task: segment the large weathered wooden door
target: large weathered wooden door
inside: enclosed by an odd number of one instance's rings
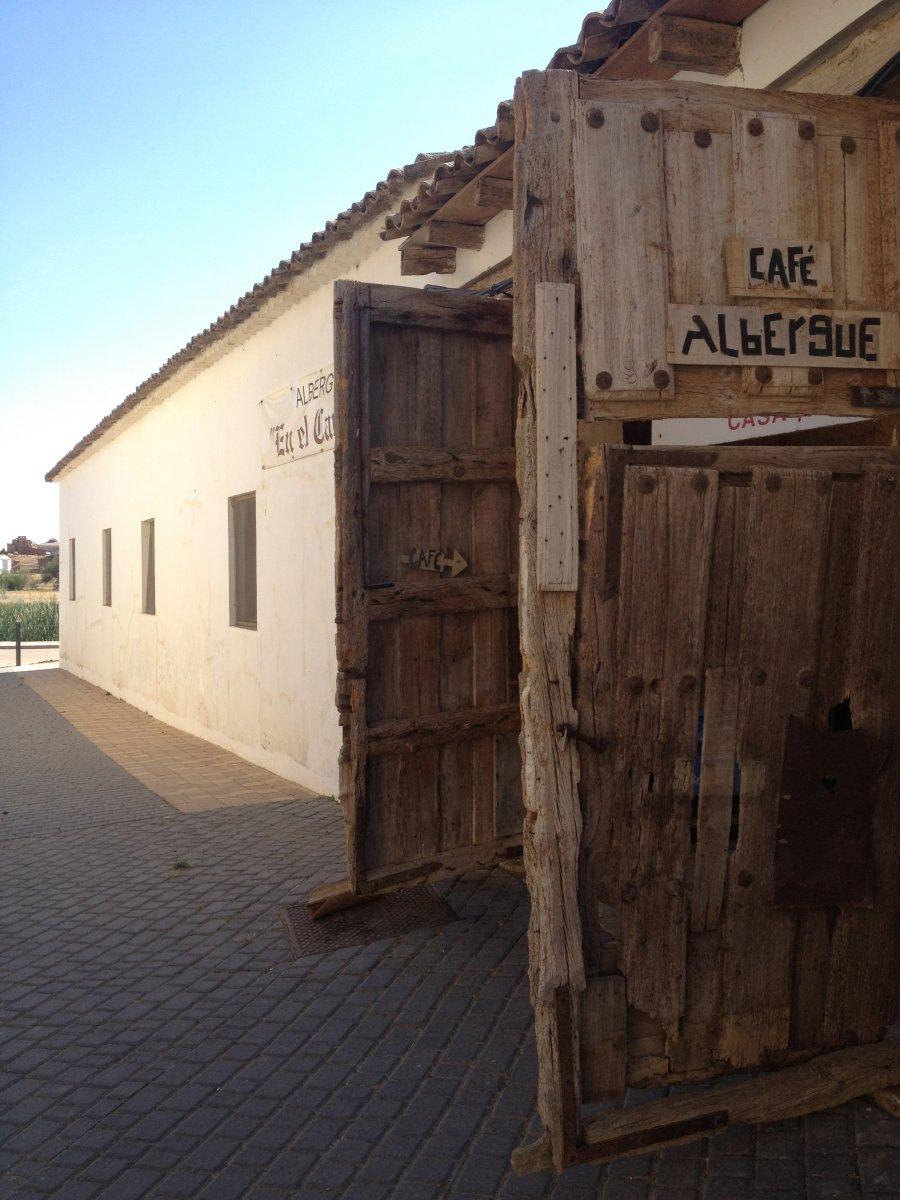
[[[335,290],[338,706],[344,731],[340,794],[346,818],[350,890],[359,894],[495,861],[518,849],[522,824],[518,744],[516,584],[517,518],[514,453],[515,397],[510,301],[339,281]]]
[[[516,84],[514,189],[515,349],[520,378],[519,446],[524,855],[532,903],[530,960],[545,1141],[516,1158],[519,1170],[555,1167],[706,1135],[730,1121],[792,1117],[900,1080],[900,1046],[877,1043],[894,1011],[897,951],[896,619],[887,597],[897,586],[897,464],[797,452],[779,458],[670,456],[614,449],[579,488],[572,446],[575,423],[617,444],[627,421],[758,413],[868,416],[896,409],[900,376],[898,218],[899,106],[877,100],[597,78],[554,70],[524,74]],[[780,1068],[758,1084],[584,1119],[580,1103],[640,1082],[655,1085],[754,1066]]]
[[[577,674],[583,825],[579,886],[586,970],[582,1051],[584,1100],[622,1092],[627,1084],[656,1086],[748,1066],[786,1064],[810,1052],[878,1040],[894,1018],[897,1000],[898,939],[897,654],[896,590],[900,583],[898,452],[889,448],[745,447],[674,450],[605,447],[588,468],[591,503],[579,595]],[[609,1051],[615,1031],[621,1052]]]

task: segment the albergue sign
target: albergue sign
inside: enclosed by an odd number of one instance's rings
[[[668,304],[668,358],[671,363],[699,365],[748,365],[849,368],[889,368],[895,365],[897,340],[894,313],[834,310],[824,306],[818,308],[784,307],[779,301],[815,297],[828,299],[832,293],[831,247],[828,243],[798,239],[786,242],[755,241],[744,237],[726,238],[725,257],[729,292],[732,296],[768,298],[755,306]]]
[[[847,368],[888,368],[894,365],[894,314],[813,309],[783,309],[775,303],[764,306],[669,305],[669,358],[672,363],[699,365],[750,365]]]
[[[267,468],[298,460],[334,448],[334,366],[330,365],[305,375],[298,383],[279,389],[260,401],[262,421],[262,467]]]

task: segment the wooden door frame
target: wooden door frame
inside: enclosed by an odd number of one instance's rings
[[[819,1056],[815,1063],[782,1069],[748,1085],[752,1094],[719,1098],[724,1111],[694,1098],[692,1103],[656,1102],[656,1108],[581,1121],[580,1028],[585,977],[577,886],[581,823],[577,718],[573,685],[577,581],[564,587],[541,577],[538,530],[546,516],[539,511],[539,432],[548,389],[559,397],[567,390],[560,375],[548,382],[543,329],[554,320],[549,304],[566,308],[562,323],[575,328],[577,271],[573,131],[576,99],[614,96],[670,103],[675,92],[689,111],[691,99],[717,102],[724,114],[730,105],[771,107],[771,94],[699,84],[604,83],[566,71],[527,72],[518,80],[515,93],[514,238],[514,354],[521,378],[516,460],[521,504],[519,612],[523,666],[521,694],[525,865],[532,906],[530,970],[539,1064],[538,1109],[546,1133],[538,1143],[515,1152],[512,1165],[520,1173],[604,1159],[707,1136],[731,1120],[767,1120],[811,1111],[900,1082],[900,1048],[879,1044]],[[708,390],[696,389],[687,404],[661,397],[592,405],[592,413],[605,419],[599,440],[621,441],[621,421],[669,416],[713,416],[729,409]],[[800,414],[811,411],[853,415],[883,415],[883,409],[855,405],[829,394],[824,403],[781,397],[766,400],[766,411]],[[858,105],[879,105],[887,121],[897,108],[883,102],[801,94],[783,99],[786,107],[831,118]],[[885,197],[883,210],[884,238],[896,238],[897,198]],[[804,1088],[804,1107],[784,1108],[784,1088]],[[831,1069],[838,1071],[840,1087],[827,1085]],[[577,480],[568,479],[568,493],[578,496]]]

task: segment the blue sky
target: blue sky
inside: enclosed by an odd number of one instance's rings
[[[497,101],[511,97],[515,78],[523,69],[544,67],[557,46],[574,42],[588,6],[566,0],[505,2],[463,0],[447,5],[384,2],[328,4],[291,0],[4,0],[0,4],[0,488],[0,544],[19,533],[42,539],[57,533],[57,488],[43,483],[44,472],[105,413],[288,253],[395,166],[412,160],[417,152],[457,148],[494,119]]]

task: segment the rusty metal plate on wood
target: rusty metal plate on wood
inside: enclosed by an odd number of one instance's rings
[[[314,920],[305,902],[288,905],[280,911],[282,924],[294,958],[317,954],[326,954],[339,949],[365,945],[378,940],[398,938],[414,930],[437,927],[459,919],[453,909],[428,885],[421,885],[370,898],[356,906]]]
[[[791,716],[785,745],[776,836],[774,901],[777,907],[836,906],[870,907],[873,901],[872,880],[872,819],[878,763],[875,746],[863,731],[826,732],[812,727]]]

